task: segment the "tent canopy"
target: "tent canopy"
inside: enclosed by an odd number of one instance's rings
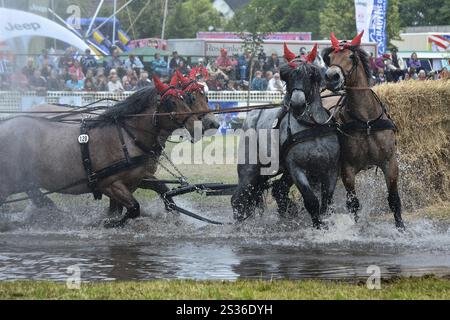
[[[83,51],[89,47],[84,41],[68,29],[67,28],[41,16],[22,11],[4,8],[0,8],[0,42],[11,40],[15,38],[38,37],[45,37],[59,40],[79,49]]]

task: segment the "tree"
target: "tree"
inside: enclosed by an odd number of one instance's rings
[[[390,42],[393,40],[400,40],[400,21],[399,6],[400,0],[388,0],[388,5],[387,20],[386,29],[388,40],[388,47],[392,47],[392,43]]]
[[[355,16],[355,9],[353,0],[335,0],[331,1],[328,1],[324,9],[320,14],[320,32],[322,36],[328,38],[331,31],[333,31],[339,39],[352,39],[355,35],[356,31]]]
[[[448,25],[450,20],[450,0],[401,0],[399,4],[400,27],[411,26]]]
[[[168,38],[191,38],[195,37],[197,32],[202,31],[207,31],[211,25],[214,29],[220,29],[222,25],[222,19],[220,14],[213,6],[210,0],[188,0],[184,2],[179,2],[175,5],[174,9],[169,12],[168,25]]]

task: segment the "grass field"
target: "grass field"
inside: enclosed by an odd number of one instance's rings
[[[0,299],[163,299],[192,299],[196,300],[215,299],[231,299],[262,300],[293,299],[297,300],[312,299],[443,299],[450,300],[450,280],[427,277],[420,278],[405,278],[381,282],[381,290],[369,290],[363,282],[354,284],[342,282],[311,280],[297,281],[239,281],[233,282],[180,280],[168,281],[112,282],[82,284],[80,289],[69,290],[64,283],[28,281],[0,282]]]

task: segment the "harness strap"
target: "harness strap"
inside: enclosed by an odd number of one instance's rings
[[[291,148],[297,144],[310,140],[336,134],[336,124],[326,124],[328,125],[316,126],[312,127],[308,129],[297,132],[294,134],[288,135],[288,139],[283,143],[280,154],[287,155]]]
[[[371,124],[355,121],[350,122],[340,125],[340,129],[345,133],[348,133],[358,131],[366,132],[368,136],[373,131],[392,130],[396,131],[397,129],[396,124],[390,119],[380,119],[371,123]]]
[[[126,146],[122,130],[122,125],[121,127],[116,119],[116,126],[118,133],[119,139],[122,146],[122,148],[126,162],[130,162],[129,152],[127,146]]]
[[[91,189],[94,196],[94,199],[99,200],[102,198],[101,192],[99,192],[97,184],[99,183],[92,170],[92,163],[90,155],[89,147],[89,143],[88,128],[86,122],[83,120],[81,124],[80,131],[80,136],[87,136],[87,140],[83,141],[79,140],[82,158],[82,162],[86,172],[88,181],[88,187]]]

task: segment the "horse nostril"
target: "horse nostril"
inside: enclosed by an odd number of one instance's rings
[[[337,73],[335,73],[332,78],[333,78],[334,81],[336,81],[340,79],[340,75]]]

